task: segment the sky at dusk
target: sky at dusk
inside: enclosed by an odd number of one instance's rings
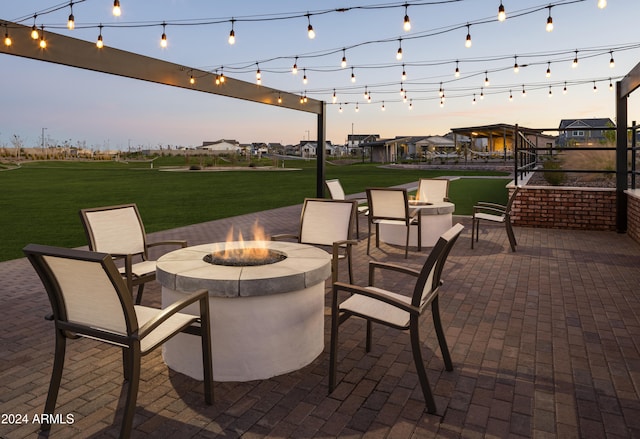
[[[605,9],[598,8],[598,0],[560,0],[549,3],[532,0],[439,0],[393,2],[367,1],[255,1],[213,2],[205,0],[121,1],[122,16],[112,16],[112,0],[81,0],[72,2],[76,30],[65,29],[71,4],[33,0],[6,2],[0,7],[0,19],[43,27],[48,31],[95,42],[101,25],[105,49],[116,48],[207,71],[254,83],[259,68],[263,85],[327,102],[326,138],[336,144],[345,144],[348,134],[379,134],[382,138],[404,135],[444,135],[452,128],[498,123],[517,124],[532,128],[555,128],[562,119],[615,117],[615,97],[608,87],[628,73],[640,60],[640,35],[637,30],[638,0],[609,0]],[[316,137],[316,115],[301,112],[1,54],[0,146],[11,146],[11,139],[18,135],[27,147],[40,145],[43,131],[47,143],[82,142],[94,149],[154,148],[169,145],[193,146],[220,139],[234,139],[242,143],[267,142],[295,144],[304,139]],[[629,99],[629,121],[640,119],[640,92]],[[508,18],[500,23],[496,16],[501,2]],[[236,43],[227,43],[233,20]],[[167,48],[159,46],[164,22]],[[403,30],[404,14],[410,18],[411,30]],[[550,15],[554,26],[552,33],[544,29]],[[315,39],[308,38],[308,25],[314,27]],[[471,47],[464,47],[467,35],[471,36]],[[397,60],[398,48],[402,47],[402,60]],[[299,73],[290,73],[295,62]],[[406,93],[406,103],[400,93],[401,87]],[[365,90],[371,94],[371,103],[365,97]],[[440,89],[446,98],[441,106]],[[340,67],[344,55],[347,67]]]

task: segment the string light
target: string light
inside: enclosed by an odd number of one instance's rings
[[[572,68],[577,68],[578,66],[578,50],[576,50],[575,53],[575,57],[572,63]]]
[[[489,87],[490,86],[490,82],[488,78],[488,73],[489,72],[485,71],[485,78],[484,83],[485,87]]]
[[[402,60],[403,55],[401,43],[402,43],[402,39],[400,37],[399,42],[399,47],[396,56],[397,61]]]
[[[567,90],[566,81],[564,83],[563,94],[567,94]]]
[[[231,45],[235,44],[236,40],[234,28],[235,19],[232,18],[231,21],[231,28],[228,39],[228,43]]]
[[[166,27],[166,23],[164,23],[162,24],[163,28],[163,32],[161,38],[160,45],[162,48],[166,48],[167,46],[167,37],[165,31]]]
[[[6,24],[5,25],[5,35],[4,44],[7,46],[11,46],[12,44],[12,40],[8,32],[8,28]]]
[[[45,49],[47,47],[47,43],[45,39],[44,30],[44,25],[42,25],[41,28],[39,45],[41,49]]]
[[[402,76],[401,74],[402,81],[406,81],[407,77],[407,75],[405,70],[405,66],[403,63],[402,68],[403,66]]]
[[[402,81],[401,84],[400,93],[401,97],[405,97],[405,92]]]
[[[356,101],[355,112],[359,112],[359,103],[357,102]]]
[[[525,98],[526,98],[527,95],[524,84],[523,83],[522,90],[522,97]]]
[[[37,40],[39,38],[39,34],[38,30],[36,26],[36,19],[37,15],[35,13],[34,15],[34,23],[32,27],[31,33],[31,37],[33,40]]]
[[[615,66],[615,62],[613,56],[613,51],[610,52],[611,56],[609,63],[610,68],[614,68]]]
[[[404,31],[409,32],[411,29],[411,23],[408,14],[408,4],[406,4],[404,5],[405,9],[405,14],[404,18],[403,27]]]
[[[226,79],[222,69],[221,67],[221,72],[219,76],[219,81],[221,84],[225,82]]]
[[[306,15],[308,19],[308,29],[307,27],[308,34],[308,38],[310,39],[314,39],[316,35],[312,25],[311,26],[310,19],[310,14],[306,14]]]
[[[515,59],[514,65],[514,69],[513,67],[514,73],[518,73],[519,71],[519,66],[517,62],[517,56],[514,56],[514,61]]]
[[[337,97],[335,89],[333,89],[332,102],[335,104],[337,101]]]
[[[598,8],[602,9],[606,8],[607,4],[607,0],[598,0],[597,4]]]
[[[551,18],[551,10],[552,6],[548,6],[549,11],[549,15],[547,19],[546,26],[546,31],[548,32],[552,32],[554,28],[552,16]]]
[[[460,71],[458,65],[458,60],[456,60],[456,66],[454,76],[457,78],[461,77],[460,76]]]
[[[189,81],[191,85],[194,85],[195,83],[196,82],[194,77],[192,73],[190,76],[190,77]]]
[[[365,84],[365,88],[364,95],[365,99],[368,99],[369,95],[368,94],[367,87]]]
[[[484,94],[483,89],[481,86],[480,96],[480,100],[483,100],[484,98]]]
[[[466,48],[470,48],[472,46],[472,42],[470,34],[470,26],[471,25],[467,24],[467,29],[468,31],[465,42],[465,46]]]
[[[597,89],[596,83],[597,82],[593,81],[593,92],[596,93],[597,93],[598,90]]]
[[[346,68],[347,64],[346,53],[345,54],[345,50],[343,47],[343,56],[341,62],[341,66],[342,68]]]
[[[412,98],[409,102],[409,110],[413,110],[413,107]]]
[[[476,96],[474,92],[473,97],[472,104],[475,105],[476,103]]]
[[[352,66],[351,69],[351,82],[354,83],[356,82],[356,77]]]
[[[497,15],[498,21],[502,22],[505,21],[506,17],[505,9],[502,3],[502,1],[500,1],[500,4],[498,10],[498,17]]]
[[[382,101],[381,111],[385,111],[386,110],[384,101]]]
[[[339,112],[342,113],[343,112],[342,105],[341,103],[339,107]],[[302,101],[301,102],[302,104]]]
[[[613,84],[611,78],[609,78],[609,90],[612,91],[613,91]]]
[[[549,88],[548,97],[551,98],[553,97],[553,95],[551,86],[549,86]]]
[[[121,12],[120,1],[118,0],[114,0],[113,8],[112,10],[112,14],[117,17],[121,16]]]
[[[298,72],[297,61],[298,57],[296,55],[295,60],[292,69],[292,74],[296,75]]]
[[[443,98],[444,92],[443,86],[441,81],[440,84],[439,93],[439,97]]]
[[[308,81],[306,73],[306,68],[304,68],[303,71],[303,84],[307,85]]]
[[[101,23],[99,26],[99,35],[96,42],[96,46],[98,49],[102,49],[104,46],[102,34],[102,30],[103,26]]]
[[[282,103],[282,98],[279,92],[278,97],[277,101],[279,105],[280,104]]]
[[[444,98],[441,98],[440,103],[440,108],[443,108],[444,106]]]
[[[262,75],[261,76],[261,71],[259,67],[259,63],[256,63],[257,70],[256,71],[256,81],[258,85],[261,85]]]
[[[546,76],[547,78],[551,77],[550,62],[548,62],[548,67],[546,71]]]
[[[68,21],[67,26],[69,30],[73,30],[75,27],[75,21],[73,13],[73,2],[70,2],[70,14],[68,18]]]
[[[513,97],[511,89],[509,92],[510,93],[509,96],[509,101],[511,102],[513,101]]]

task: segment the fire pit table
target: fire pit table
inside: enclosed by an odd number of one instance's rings
[[[162,306],[167,307],[188,293],[201,289],[209,290],[214,377],[215,381],[246,381],[269,378],[299,369],[311,363],[324,349],[324,282],[331,274],[331,256],[326,252],[313,246],[281,241],[246,241],[208,244],[180,249],[162,256],[157,262],[157,279],[162,286]],[[172,369],[197,379],[203,379],[200,343],[199,338],[184,334],[180,334],[164,344],[163,353],[164,362]],[[235,262],[230,265],[220,265],[215,256],[225,250],[263,245],[276,257],[262,265],[252,261],[250,266]],[[195,306],[189,312],[197,314]]]
[[[421,209],[421,245],[427,247],[433,247],[437,242],[441,234],[445,232],[452,227],[452,216],[456,206],[450,202],[423,202],[409,200],[409,209]],[[406,241],[406,225],[388,224],[383,221],[380,225],[380,240],[390,244],[404,246]],[[417,246],[417,225],[410,226],[409,246]]]

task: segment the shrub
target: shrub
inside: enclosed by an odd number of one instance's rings
[[[543,164],[543,169],[548,170],[553,170],[557,172],[543,172],[543,177],[550,185],[554,186],[558,186],[562,185],[566,178],[566,174],[563,172],[556,171],[562,169],[562,162],[558,160],[546,160]]]

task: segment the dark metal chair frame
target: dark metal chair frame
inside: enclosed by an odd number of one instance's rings
[[[517,244],[511,221],[511,213],[514,202],[521,187],[516,186],[510,197],[506,205],[486,202],[477,202],[473,209],[472,222],[472,227],[471,248],[474,249],[474,241],[478,243],[479,235],[479,225],[481,220],[505,224],[506,231],[512,252],[515,252]]]
[[[408,254],[410,230],[411,225],[417,225],[417,244],[418,251],[421,251],[421,209],[415,209],[411,210],[409,206],[407,190],[402,188],[390,188],[386,187],[380,188],[367,188],[366,190],[369,208],[368,219],[367,255],[370,255],[370,245],[372,233],[372,225],[375,225],[376,248],[379,248],[380,241],[379,238],[379,222],[387,220],[392,221],[405,222],[406,230],[405,258],[408,258]],[[371,193],[376,191],[401,192],[404,198],[404,210],[392,216],[388,215],[379,215],[376,211],[376,207]]]
[[[52,308],[55,327],[55,352],[53,368],[44,413],[53,415],[60,386],[63,372],[67,339],[86,337],[122,348],[123,365],[125,381],[122,385],[128,384],[120,438],[129,438],[132,427],[139,385],[141,358],[163,344],[168,339],[180,332],[201,336],[203,362],[205,403],[209,405],[213,404],[213,380],[208,291],[202,290],[192,294],[162,310],[151,309],[155,315],[140,328],[135,308],[148,308],[132,304],[132,298],[123,279],[109,254],[47,246],[34,244],[29,244],[23,250],[39,276],[47,292]],[[92,325],[71,321],[68,317],[69,298],[64,293],[64,275],[51,266],[52,259],[71,260],[75,263],[89,263],[98,264],[110,281],[122,307],[122,315],[127,333],[121,333]],[[199,315],[187,315],[178,312],[195,303],[199,303]],[[151,334],[158,338],[143,351],[140,343]],[[154,333],[163,323],[172,325],[171,331],[163,330],[159,337]],[[45,423],[40,427],[44,432],[51,429],[51,423]],[[178,323],[166,323],[173,318],[179,318]]]
[[[398,329],[409,330],[414,362],[428,412],[436,414],[437,408],[430,387],[422,357],[419,329],[420,318],[430,304],[433,320],[439,344],[447,372],[453,370],[453,365],[442,326],[439,310],[439,289],[442,284],[441,277],[444,265],[452,248],[464,228],[461,224],[457,224],[441,236],[420,271],[397,265],[372,261],[369,264],[369,287],[375,287],[375,269],[394,271],[416,277],[416,282],[410,303],[398,299],[377,288],[368,288],[337,282],[333,287],[330,353],[329,394],[336,388],[338,336],[339,326],[352,316],[360,317],[366,320],[366,353],[371,351],[372,321]],[[342,308],[355,295],[362,295],[400,309],[408,313],[408,324],[399,326],[391,322],[372,317],[363,311]],[[338,303],[339,292],[347,292],[351,296],[342,303]],[[427,286],[430,279],[432,284]]]
[[[135,263],[135,260],[149,261],[149,248],[167,245],[178,246],[182,248],[187,247],[187,241],[183,240],[170,240],[158,241],[150,243],[147,240],[145,229],[138,209],[135,203],[118,205],[92,208],[81,209],[79,213],[81,220],[88,242],[89,250],[100,252],[105,251],[117,260],[122,259],[124,262],[124,276],[131,294],[133,294],[133,287],[137,285],[136,304],[141,303],[145,283],[155,280],[156,274],[155,270],[145,273],[139,274],[135,274],[132,267]],[[128,254],[120,253],[101,248],[97,245],[89,214],[95,212],[100,212],[119,209],[128,209],[133,208],[138,219],[141,234],[143,241],[143,249],[140,253]]]

